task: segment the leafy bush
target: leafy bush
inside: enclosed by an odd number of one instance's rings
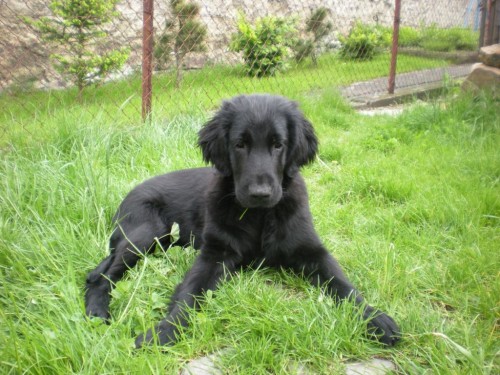
[[[417,47],[432,51],[446,52],[460,50],[473,50],[477,49],[479,36],[477,32],[466,28],[455,27],[449,28],[440,28],[435,24],[426,27],[416,28],[404,26],[399,29],[399,46],[404,47]],[[379,46],[390,46],[392,39],[392,28],[381,26],[375,26],[372,31],[379,36]],[[366,33],[370,33],[370,26],[362,25]]]
[[[418,29],[410,27],[401,27],[399,35],[399,45],[403,47],[419,47],[429,51],[446,52],[460,50],[467,50],[472,51],[477,49],[479,37],[478,32],[465,28],[456,27],[448,28],[440,28],[435,24]]]
[[[254,26],[241,14],[238,23],[238,32],[233,34],[230,44],[230,50],[237,52],[242,52],[245,63],[247,75],[254,77],[272,76],[278,72],[286,69],[290,48],[295,42],[297,33],[294,19],[286,19],[274,17],[266,17],[257,20]]]
[[[392,44],[393,31],[392,27],[390,27],[379,25],[377,25],[373,27],[374,31],[378,36],[379,40],[379,47],[389,48]]]
[[[416,47],[420,46],[420,45],[422,38],[421,32],[417,29],[411,27],[405,26],[401,27],[400,26],[399,35],[399,46],[404,47]]]
[[[423,29],[421,46],[425,49],[433,51],[442,51],[465,50],[473,50],[477,48],[479,38],[477,32],[471,31],[473,30],[458,27],[454,27],[447,29],[438,28],[435,24]]]
[[[363,60],[372,59],[377,52],[378,48],[385,45],[384,38],[387,40],[387,35],[383,32],[381,28],[368,25],[365,25],[358,21],[354,25],[351,29],[347,37],[342,36],[339,38],[342,44],[340,52],[342,57],[352,59],[358,59]]]
[[[457,50],[468,50],[473,51],[477,49],[479,45],[479,33],[475,31],[468,29],[464,28],[454,27],[449,30],[450,34],[451,34],[451,38],[455,40],[455,45]]]

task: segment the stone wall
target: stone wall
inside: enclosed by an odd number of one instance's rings
[[[208,28],[208,50],[205,54],[191,57],[189,63],[190,67],[197,67],[207,63],[225,63],[238,60],[238,56],[228,52],[227,48],[231,33],[235,31],[235,27],[239,10],[243,11],[250,20],[269,15],[285,17],[297,17],[302,20],[309,16],[311,11],[321,6],[329,8],[331,12],[330,17],[334,27],[333,39],[340,33],[346,33],[355,20],[360,20],[365,23],[378,23],[389,26],[393,24],[394,0],[354,0],[350,1],[328,0],[196,0],[201,8],[201,18]],[[43,88],[68,86],[66,80],[57,74],[51,66],[49,57],[51,52],[32,30],[22,22],[22,17],[27,16],[35,18],[51,14],[48,8],[49,0],[0,0],[0,90],[13,85],[21,86],[31,84]],[[440,27],[463,26],[469,0],[403,0],[401,25],[414,26],[435,23]],[[125,69],[125,74],[140,69],[141,38],[142,26],[142,0],[121,0],[118,5],[119,17],[109,29],[115,44],[131,46],[132,53]],[[169,15],[169,0],[154,0],[155,16],[155,30],[160,31],[163,27],[164,21]]]

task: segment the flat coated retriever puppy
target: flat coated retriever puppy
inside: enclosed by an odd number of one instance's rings
[[[313,227],[305,183],[299,172],[300,167],[314,160],[317,150],[317,139],[311,124],[303,115],[295,103],[279,96],[261,95],[237,96],[223,103],[221,108],[199,132],[199,142],[204,160],[216,167],[183,170],[155,177],[139,185],[126,196],[113,219],[116,226],[110,240],[111,253],[88,275],[86,283],[86,314],[109,320],[110,293],[114,283],[120,280],[128,268],[135,266],[141,255],[153,249],[157,238],[163,246],[171,245],[169,234],[174,223],[179,223],[180,237],[175,245],[190,245],[194,236],[194,247],[201,250],[192,267],[175,291],[168,308],[168,316],[153,329],[135,339],[137,348],[152,341],[156,334],[159,344],[170,344],[176,341],[179,327],[187,325],[186,306],[196,307],[198,297],[208,290],[214,290],[221,281],[242,268],[254,265],[287,269],[308,278],[314,285],[323,286],[329,295],[337,300],[349,299],[361,307],[371,333],[386,345],[394,345],[399,339],[399,329],[391,317],[367,305],[360,294],[347,279],[336,261],[324,247]]]

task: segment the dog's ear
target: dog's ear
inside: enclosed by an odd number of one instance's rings
[[[229,156],[228,147],[228,134],[233,115],[232,107],[230,102],[225,102],[211,120],[208,121],[198,133],[199,138],[198,143],[202,151],[203,158],[206,163],[212,163],[218,171],[222,173],[224,176],[228,176],[232,173]]]
[[[288,121],[289,143],[285,172],[288,177],[293,177],[299,170],[302,166],[314,161],[318,148],[318,140],[315,134],[312,124],[307,120],[299,109],[296,103],[292,102],[290,110],[288,112]]]

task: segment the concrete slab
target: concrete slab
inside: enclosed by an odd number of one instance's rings
[[[345,375],[384,375],[397,369],[394,363],[385,359],[375,358],[367,361],[347,363]],[[214,354],[196,359],[195,359],[188,363],[182,371],[180,375],[221,375],[224,373],[221,369],[217,368],[214,362],[215,358]],[[295,364],[286,371],[292,375],[313,375],[314,373],[309,371],[306,367],[300,364]]]
[[[359,362],[348,364],[346,367],[346,375],[384,375],[388,373],[396,370],[395,364],[388,360],[375,358],[369,361]]]
[[[184,368],[181,373],[181,375],[221,375],[224,373],[215,366],[214,360],[215,358],[213,354],[211,355],[195,359],[189,362]]]
[[[395,82],[395,94],[388,94],[388,77],[384,77],[362,82],[358,82],[340,89],[341,94],[357,109],[364,108],[387,106],[396,103],[400,103],[415,97],[420,98],[438,93],[444,86],[445,76],[454,79],[464,79],[470,72],[473,64],[463,64],[440,68],[423,70],[406,73],[397,74]]]
[[[358,113],[363,115],[366,116],[385,115],[394,116],[401,114],[405,108],[404,105],[393,105],[386,107],[368,108],[364,108],[359,110]]]

